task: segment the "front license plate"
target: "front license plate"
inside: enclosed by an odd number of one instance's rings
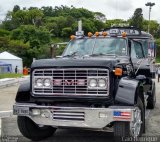
[[[29,113],[29,108],[21,107],[14,107],[14,109],[13,113],[16,115],[28,115]]]

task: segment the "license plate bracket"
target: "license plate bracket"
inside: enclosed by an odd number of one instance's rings
[[[16,107],[14,106],[13,114],[23,116],[29,115],[29,108],[27,107]]]

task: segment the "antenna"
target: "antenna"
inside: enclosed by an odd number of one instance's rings
[[[76,36],[83,36],[84,35],[84,31],[82,29],[82,20],[79,20],[78,23],[78,31],[76,32]]]
[[[80,19],[78,22],[78,30],[79,32],[82,31],[82,21]]]

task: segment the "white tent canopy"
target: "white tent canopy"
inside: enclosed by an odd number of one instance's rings
[[[23,69],[23,64],[22,59],[14,55],[10,54],[10,53],[5,51],[5,52],[0,53],[0,61],[4,62],[5,63],[11,64],[12,66],[12,72],[15,72],[16,65],[18,68],[18,72],[21,73],[22,73]]]

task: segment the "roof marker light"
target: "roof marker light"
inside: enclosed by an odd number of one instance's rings
[[[75,35],[71,35],[70,38],[72,40],[76,39],[75,38]]]
[[[92,37],[94,35],[90,32],[88,32],[88,37]]]
[[[97,38],[99,36],[99,32],[97,32],[95,34]]]
[[[107,32],[103,32],[102,34],[103,36],[107,36]]]
[[[122,37],[126,37],[127,36],[126,32],[122,32]]]

